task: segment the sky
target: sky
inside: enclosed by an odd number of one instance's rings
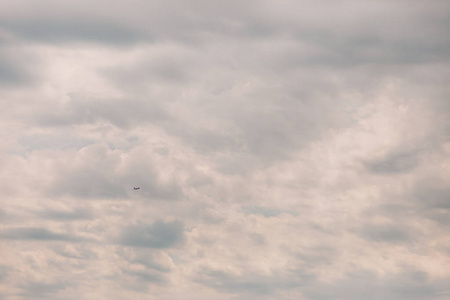
[[[450,5],[449,1],[396,0],[392,1],[196,0],[64,1],[0,0],[0,299],[173,300],[241,299],[316,300],[450,300],[450,34]]]

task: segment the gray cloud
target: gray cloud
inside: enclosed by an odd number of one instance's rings
[[[394,243],[399,242],[407,242],[414,238],[410,235],[412,230],[405,229],[400,226],[396,225],[377,225],[371,224],[364,227],[361,232],[363,237],[373,241],[382,242]]]
[[[45,0],[36,5],[27,0],[17,0],[13,4],[0,1],[0,208],[2,249],[0,276],[4,281],[0,298],[83,299],[138,299],[144,297],[163,299],[333,299],[444,300],[449,296],[448,231],[450,222],[448,170],[450,119],[449,2],[441,1],[400,0],[393,2],[343,0],[333,1],[133,1],[125,3]]]
[[[3,223],[4,222],[8,219],[8,214],[2,209],[0,209],[0,221],[1,219]]]
[[[54,209],[45,210],[38,213],[39,216],[46,219],[65,221],[78,220],[88,220],[93,219],[95,215],[92,210],[85,208],[79,208],[72,211],[52,210]]]
[[[233,293],[240,292],[248,292],[252,294],[263,295],[272,294],[274,289],[272,285],[273,283],[273,278],[270,277],[258,276],[251,277],[249,276],[245,278],[235,277],[229,275],[224,272],[211,270],[205,270],[203,273],[204,278],[198,281],[205,285],[210,286],[223,292]]]
[[[429,180],[425,180],[418,183],[412,191],[406,196],[411,198],[413,206],[420,216],[433,221],[442,226],[448,227],[450,224],[449,220],[450,212],[450,186],[443,184],[437,180],[433,182]]]
[[[50,298],[57,299],[58,292],[63,290],[66,286],[66,284],[60,283],[50,283],[34,281],[30,281],[21,285],[22,292],[18,293],[20,297],[34,299],[48,299]]]
[[[201,270],[196,281],[202,284],[213,288],[223,293],[236,294],[241,295],[243,300],[246,297],[261,297],[265,298],[280,297],[283,291],[295,290],[296,288],[313,283],[315,279],[314,275],[302,270],[294,270],[284,273],[273,272],[275,273],[268,275],[255,274],[249,271],[241,275],[234,275],[224,271],[206,268]]]
[[[417,203],[423,208],[430,209],[441,209],[450,210],[450,188],[446,186],[442,186],[431,184],[422,184],[417,187],[415,191],[415,195]]]
[[[64,172],[65,174],[59,178],[52,188],[49,194],[55,197],[66,195],[73,195],[80,198],[118,198],[126,196],[126,186],[119,184],[112,174],[107,172],[108,171],[99,169],[94,166],[87,166],[84,168],[77,169]]]
[[[148,283],[154,283],[161,284],[166,282],[166,279],[161,274],[146,270],[147,271],[141,271],[130,271],[127,273],[140,279]]]
[[[12,63],[8,61],[4,61],[0,60],[0,84],[4,85],[8,85],[25,84],[30,82],[31,81],[31,77],[29,73],[20,66],[13,64]]]
[[[415,270],[404,270],[397,273],[392,273],[385,276],[378,276],[373,273],[361,270],[350,273],[344,278],[333,284],[317,282],[312,288],[308,288],[305,294],[308,299],[321,300],[338,298],[351,299],[360,299],[360,297],[364,297],[368,299],[390,299],[394,300],[413,299],[445,299],[446,295],[443,292],[447,291],[446,284],[442,281],[429,279],[426,273]]]
[[[57,233],[44,228],[31,227],[29,228],[12,228],[3,230],[0,232],[0,236],[2,239],[21,240],[49,241],[69,241],[74,242],[83,240],[83,238],[74,235],[63,233]]]
[[[183,242],[184,238],[183,229],[183,224],[178,221],[169,222],[157,221],[150,225],[137,225],[125,227],[122,232],[119,240],[121,244],[129,246],[149,248],[170,248],[178,245]]]
[[[0,265],[0,282],[2,282],[7,278],[9,271],[10,273],[10,268],[6,266],[2,265]]]
[[[157,253],[154,249],[143,247],[145,248],[134,248],[133,251],[126,251],[129,249],[118,249],[118,254],[131,264],[140,266],[145,268],[139,268],[142,270],[154,272],[169,273],[171,270],[171,268],[164,264],[158,257]]]
[[[445,280],[432,280],[426,272],[404,268],[399,272],[380,276],[372,272],[360,269],[349,272],[341,279],[334,283],[322,282],[316,277],[300,271],[293,272],[289,278],[284,278],[280,280],[280,276],[260,276],[248,274],[244,278],[240,276],[235,276],[218,271],[203,271],[203,278],[198,281],[226,293],[244,295],[248,297],[276,297],[280,299],[292,299],[283,295],[283,291],[301,289],[301,295],[306,299],[316,300],[335,299],[358,299],[363,296],[369,299],[402,299],[445,299],[448,292]]]
[[[67,160],[63,159],[55,165],[57,175],[48,190],[48,194],[53,197],[57,197],[65,195],[71,195],[81,198],[101,198],[118,199],[132,196],[142,198],[152,199],[179,200],[182,196],[182,191],[175,178],[169,181],[161,182],[159,173],[165,170],[157,170],[155,164],[148,155],[147,151],[140,151],[133,153],[125,158],[121,154],[120,150],[110,149],[106,144],[93,144],[81,149],[75,153],[76,160]],[[132,190],[136,185],[142,189],[136,191]]]
[[[144,122],[158,122],[166,118],[165,113],[155,101],[136,99],[138,100],[116,99],[93,99],[86,95],[71,95],[69,101],[63,105],[50,110],[46,109],[35,117],[37,123],[46,126],[67,126],[79,124],[94,124],[102,121],[106,121],[116,126],[120,127],[127,128],[134,124]]]
[[[338,249],[334,249],[327,246],[318,246],[309,248],[305,247],[298,252],[296,256],[301,262],[301,265],[309,269],[313,269],[323,265],[331,264],[338,259],[340,254]]]
[[[177,88],[181,85],[193,83],[204,63],[202,62],[201,57],[198,52],[200,49],[192,49],[183,47],[177,44],[170,44],[157,47],[149,47],[149,51],[142,53],[142,57],[130,63],[123,63],[108,67],[100,71],[102,75],[109,79],[117,85],[129,91],[138,90],[142,91],[147,87],[166,86],[173,88]],[[152,103],[158,103],[158,99],[154,99]]]
[[[377,174],[393,174],[407,172],[411,170],[418,165],[418,153],[405,152],[407,153],[389,153],[384,157],[371,162],[367,163],[367,169],[371,172]]]
[[[37,19],[27,19],[2,22],[2,27],[11,32],[24,39],[28,39],[46,42],[67,42],[79,40],[110,44],[130,44],[136,42],[138,38],[137,32],[129,28],[123,27],[116,23],[109,21],[93,20],[80,16],[80,19],[51,18]]]
[[[76,138],[76,137],[53,133],[54,134],[37,134],[25,135],[19,138],[19,142],[23,147],[25,152],[47,149],[80,149],[94,143],[92,140],[80,138]]]
[[[263,207],[255,206],[257,207],[245,207],[242,209],[245,214],[252,214],[261,215],[265,217],[274,217],[278,216],[283,212],[277,209],[271,209]]]
[[[66,244],[62,246],[60,245],[56,245],[51,249],[53,250],[55,254],[68,258],[75,259],[79,262],[85,260],[94,260],[98,259],[98,256],[88,245],[81,243],[72,244],[74,243],[70,244]]]
[[[12,45],[0,43],[0,85],[4,88],[12,88],[34,84],[38,78],[34,69],[29,66],[31,65],[39,65],[39,62],[35,56],[29,53],[20,46],[19,44],[11,43]]]

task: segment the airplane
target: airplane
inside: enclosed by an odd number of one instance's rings
[[[139,190],[141,188],[139,187],[133,187],[134,190]]]

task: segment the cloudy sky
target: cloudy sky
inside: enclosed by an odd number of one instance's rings
[[[448,1],[356,1],[232,0],[42,1],[0,0],[0,299],[58,299],[115,300],[124,299],[201,300],[218,299],[345,300],[450,300],[450,6]]]

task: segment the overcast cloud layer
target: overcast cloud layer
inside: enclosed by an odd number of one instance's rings
[[[200,299],[391,300],[450,300],[450,6],[448,1],[255,1],[166,1],[0,1],[0,299],[130,299],[195,300]]]

